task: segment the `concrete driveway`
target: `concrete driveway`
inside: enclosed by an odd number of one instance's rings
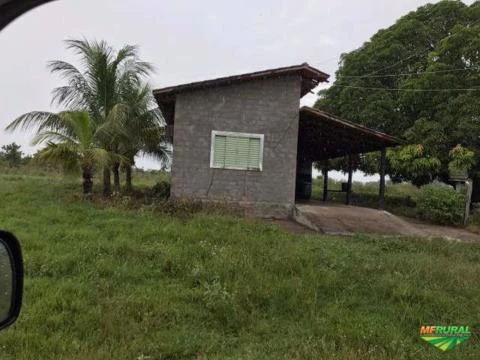
[[[471,241],[480,241],[480,235],[475,234],[460,228],[433,225],[408,218],[396,216],[388,212],[374,209],[354,206],[349,206],[312,201],[312,202],[296,204],[295,220],[301,224],[308,227],[313,230],[328,234],[345,235],[349,235],[357,233],[369,233],[387,235],[417,236],[429,238],[438,237]]]

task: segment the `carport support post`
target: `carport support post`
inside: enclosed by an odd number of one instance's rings
[[[348,181],[347,186],[346,201],[346,205],[349,205],[350,203],[351,193],[352,185],[353,165],[353,159],[352,155],[348,155]]]
[[[327,201],[328,189],[328,160],[325,160],[322,172],[323,172],[323,197],[322,199],[324,202]]]
[[[384,209],[385,195],[385,178],[386,158],[386,150],[384,147],[381,151],[380,164],[380,173],[379,194],[379,209],[382,210]]]

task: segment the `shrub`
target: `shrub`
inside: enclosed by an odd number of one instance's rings
[[[466,178],[468,177],[468,173],[473,167],[476,163],[475,154],[474,152],[461,146],[462,145],[458,144],[449,153],[451,159],[452,159],[448,165],[449,172],[451,177],[458,177],[458,176]]]
[[[244,209],[233,203],[209,201],[204,202],[200,200],[188,198],[180,198],[176,199],[170,198],[169,200],[156,203],[153,209],[158,212],[169,215],[182,218],[187,218],[195,214],[200,213],[215,215],[221,215],[244,216]]]
[[[171,186],[169,182],[167,181],[162,180],[154,185],[151,190],[153,198],[154,197],[160,199],[168,199],[170,196],[170,190]]]
[[[422,187],[420,193],[417,203],[417,210],[420,217],[436,223],[448,225],[459,225],[463,222],[466,197],[462,194],[457,192],[451,188],[428,185]]]

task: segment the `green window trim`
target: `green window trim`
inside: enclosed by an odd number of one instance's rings
[[[218,168],[238,170],[262,171],[263,165],[263,156],[264,134],[258,134],[218,131],[213,130],[211,138],[211,147],[210,168]]]

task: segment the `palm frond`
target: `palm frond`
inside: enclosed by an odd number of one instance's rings
[[[93,132],[93,122],[90,117],[88,113],[84,111],[69,111],[60,113],[60,115],[65,124],[65,128],[70,128],[72,133],[78,141],[82,148],[86,149],[92,146],[94,133]]]
[[[112,65],[115,69],[116,70],[119,65],[130,58],[137,58],[138,48],[136,45],[126,45],[120,49],[117,53],[117,55],[115,59],[112,64]]]
[[[69,79],[73,77],[81,76],[83,77],[82,73],[73,65],[67,62],[58,60],[54,60],[48,62],[47,66],[53,74],[54,73],[60,73],[61,78],[69,80]]]
[[[83,94],[79,94],[77,87],[68,85],[66,86],[62,86],[55,88],[52,92],[52,96],[51,105],[58,106],[63,106],[71,109],[80,108],[86,105],[86,101],[83,96]]]
[[[57,126],[59,122],[58,114],[42,111],[34,111],[22,115],[13,121],[7,126],[5,130],[10,131],[14,131],[18,129],[25,130],[33,128],[40,129],[49,127],[53,128]]]
[[[67,135],[63,134],[59,132],[51,131],[43,131],[38,133],[34,136],[34,137],[32,141],[32,145],[37,145],[41,144],[45,142],[54,143],[58,142],[69,143],[76,143],[76,141]]]
[[[114,141],[120,138],[129,138],[128,130],[125,124],[128,118],[130,109],[127,105],[120,103],[114,105],[110,112],[108,114],[104,122],[96,128],[96,136],[103,139],[105,143],[109,143]]]
[[[65,143],[57,144],[50,142],[45,148],[40,151],[39,157],[41,161],[49,162],[53,162],[62,165],[65,171],[71,173],[78,172],[80,164],[81,158],[78,149],[74,143]]]
[[[146,146],[139,151],[142,155],[151,158],[160,162],[166,167],[170,166],[171,162],[172,153],[167,144],[157,144],[156,146],[150,145],[151,146]]]
[[[95,166],[99,168],[103,168],[103,167],[108,165],[111,161],[111,153],[110,153],[106,150],[102,148],[96,147],[95,147],[91,149],[85,154],[85,159],[89,164],[90,165]]]
[[[81,39],[69,39],[64,41],[67,45],[67,49],[72,49],[78,55],[84,56],[86,54],[90,51],[92,47],[90,43],[87,39],[83,38],[85,39],[79,40]]]

